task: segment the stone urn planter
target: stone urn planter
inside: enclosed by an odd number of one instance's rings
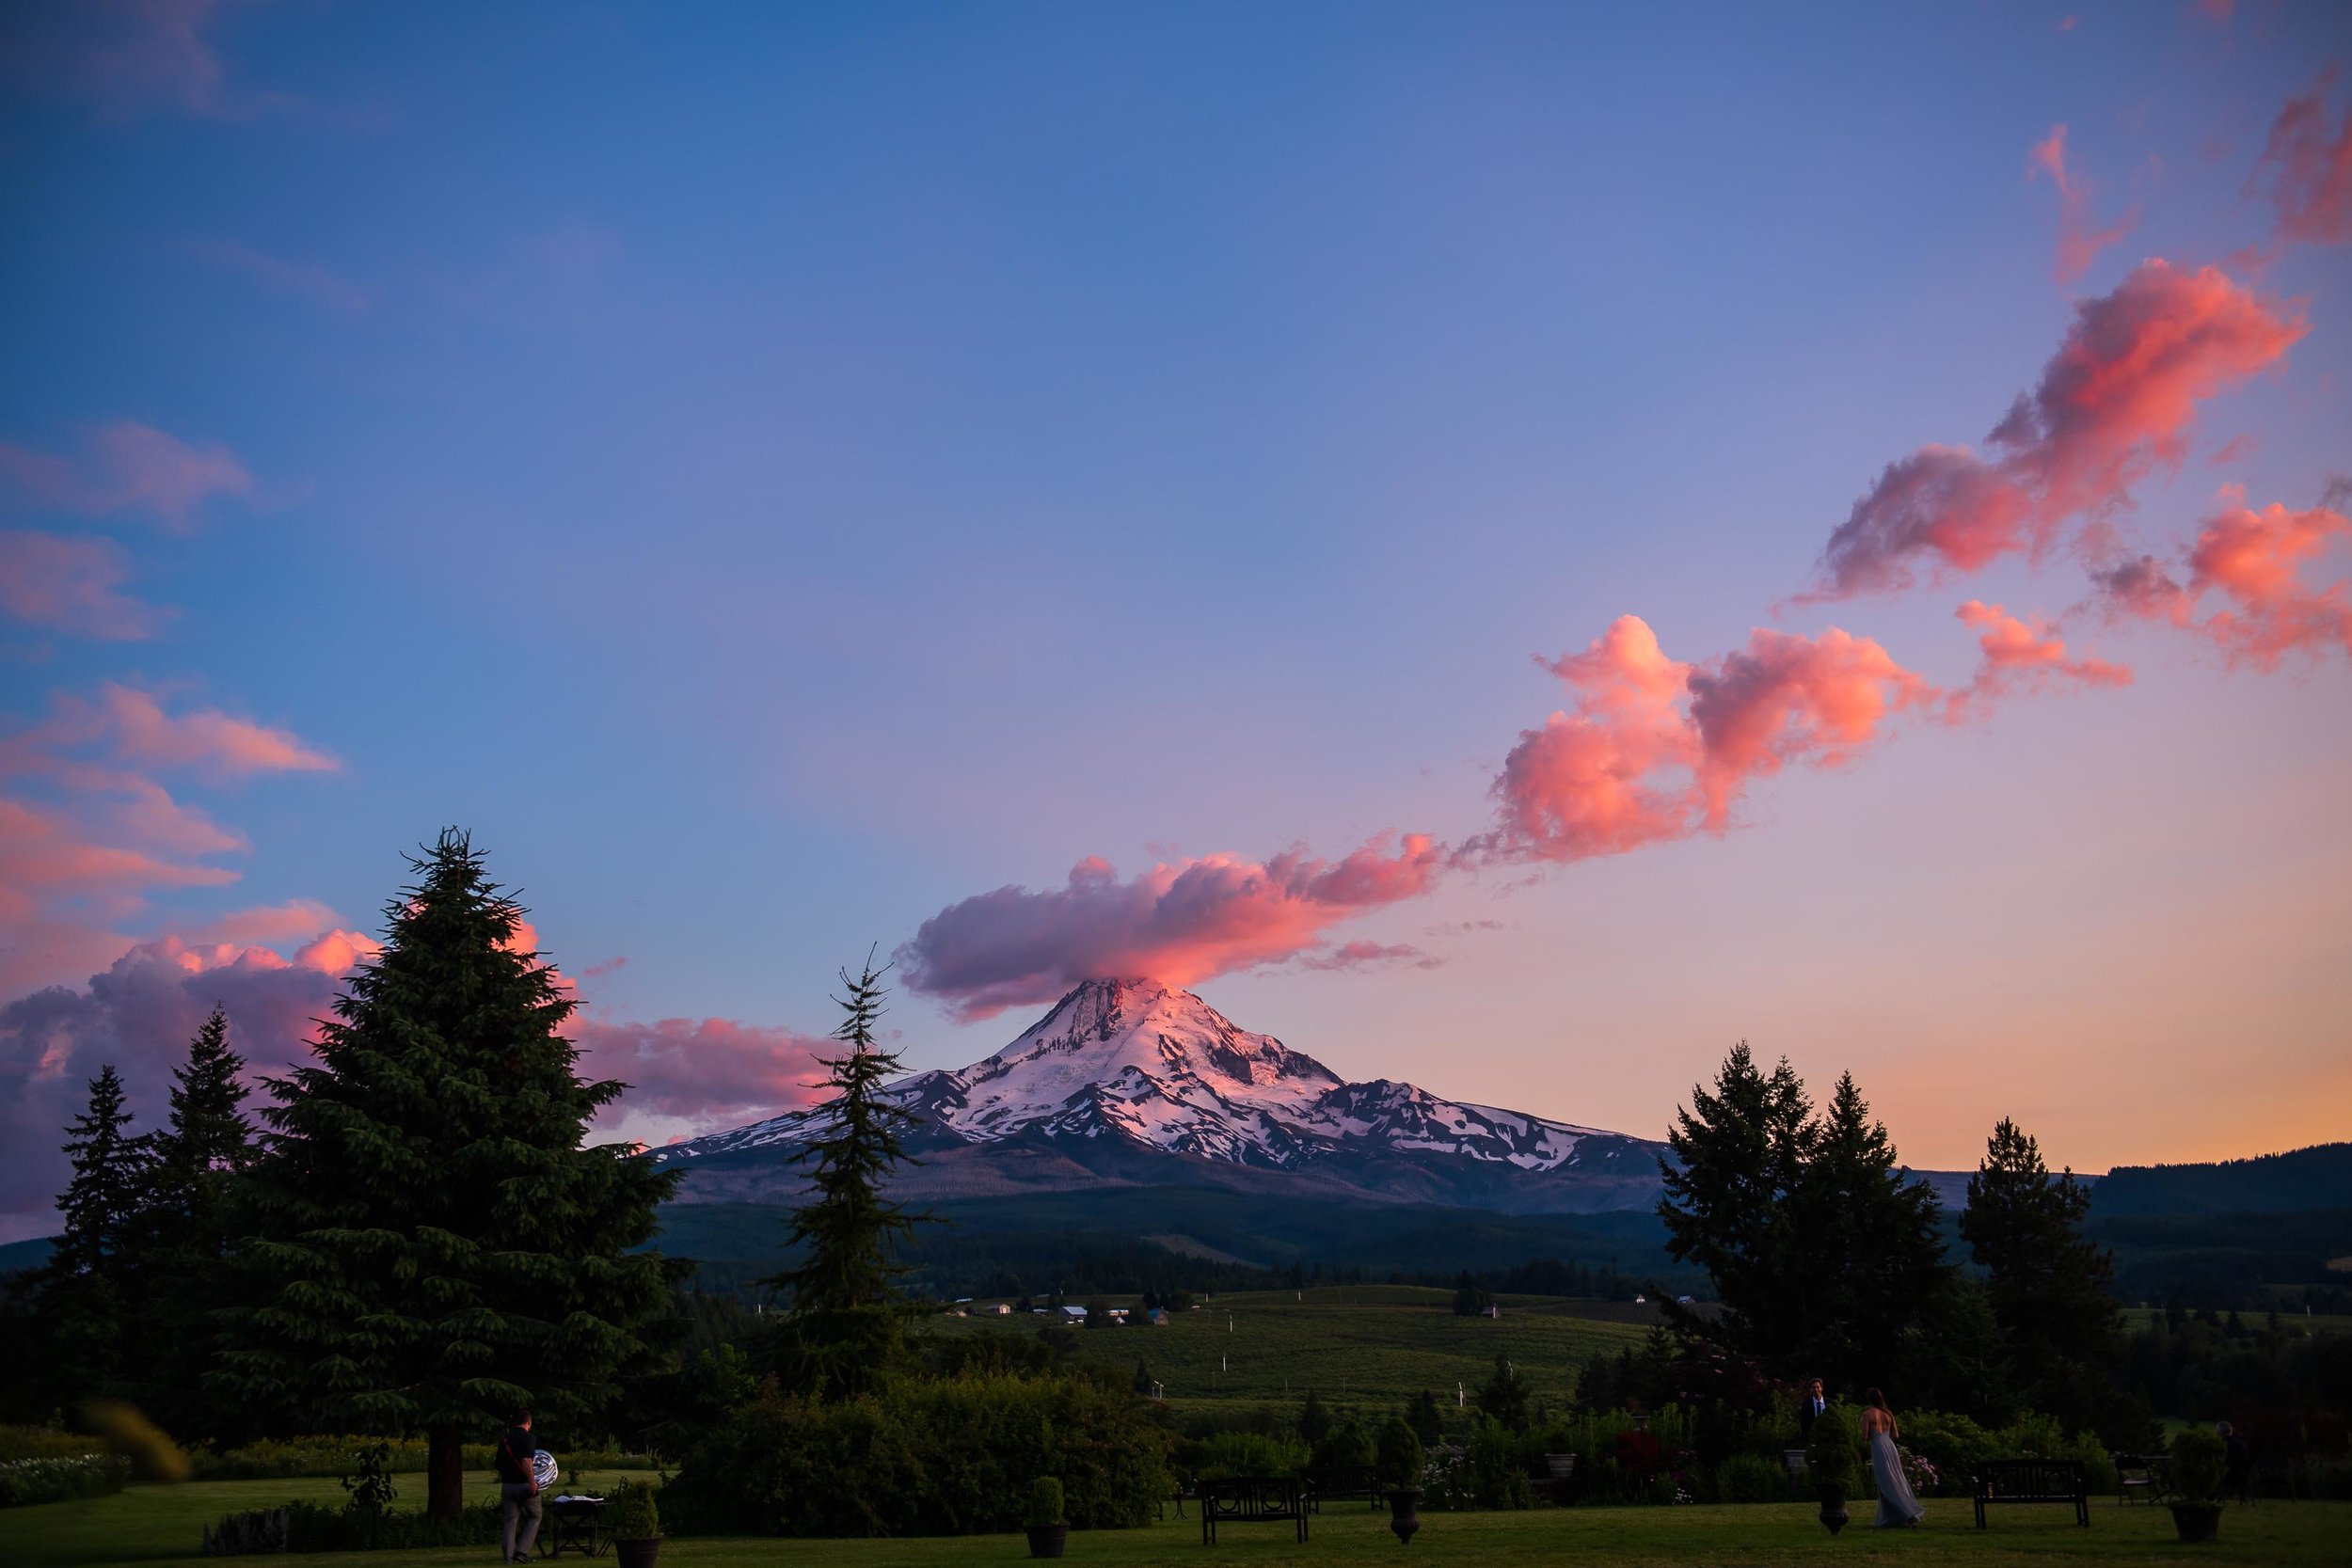
[[[2169,1505],[2174,1518],[2178,1539],[2184,1543],[2203,1543],[2217,1540],[2222,1507],[2218,1502],[2189,1502],[2174,1501]]]
[[[1069,1528],[1066,1524],[1025,1527],[1030,1557],[1058,1559],[1065,1555]]]
[[[1043,1477],[1033,1481],[1029,1506],[1023,1521],[1031,1558],[1059,1559],[1064,1556],[1069,1528],[1064,1513],[1064,1492],[1058,1478]]]
[[[1390,1490],[1387,1495],[1391,1513],[1390,1528],[1403,1544],[1408,1543],[1421,1525],[1417,1508],[1423,1492],[1419,1487],[1397,1487]]]
[[[657,1537],[615,1541],[613,1547],[617,1568],[656,1568],[662,1538]]]
[[[1820,1489],[1820,1505],[1818,1516],[1822,1524],[1835,1537],[1849,1523],[1851,1515],[1846,1506],[1846,1494],[1844,1488],[1836,1486],[1824,1486]]]

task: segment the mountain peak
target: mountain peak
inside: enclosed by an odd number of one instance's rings
[[[1411,1158],[1459,1156],[1476,1164],[1544,1171],[1586,1164],[1585,1139],[1633,1145],[1613,1134],[1518,1113],[1445,1101],[1409,1084],[1384,1079],[1355,1085],[1273,1037],[1244,1031],[1195,993],[1149,977],[1092,977],[1075,986],[1003,1049],[964,1069],[919,1072],[888,1091],[946,1139],[988,1145],[1023,1134],[1082,1140],[1104,1138],[1225,1162],[1295,1168],[1369,1149]],[[710,1135],[659,1156],[664,1162],[805,1138],[819,1112],[795,1112],[739,1132]]]

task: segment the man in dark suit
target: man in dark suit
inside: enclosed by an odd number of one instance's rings
[[[1802,1442],[1808,1446],[1816,1418],[1827,1408],[1822,1380],[1817,1377],[1810,1380],[1801,1400],[1798,1414]]]

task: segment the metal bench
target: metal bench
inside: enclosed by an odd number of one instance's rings
[[[2077,1461],[2027,1459],[1992,1462],[1982,1465],[1972,1479],[1977,1527],[1986,1528],[1986,1507],[2004,1504],[2073,1503],[2080,1525],[2088,1528],[2090,1521],[2084,1466]]]
[[[1303,1482],[1295,1478],[1253,1477],[1203,1480],[1199,1492],[1203,1544],[1215,1544],[1219,1523],[1295,1522],[1296,1542],[1305,1543],[1309,1537],[1307,1499]]]

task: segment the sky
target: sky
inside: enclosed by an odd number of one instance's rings
[[[806,1103],[841,966],[891,958],[893,1042],[913,1069],[980,1058],[1089,974],[1164,977],[1343,1072],[1654,1137],[1739,1038],[1825,1088],[1849,1069],[1914,1165],[1966,1167],[2006,1115],[2074,1168],[2245,1155],[2352,1135],[2352,13],[2334,4],[1886,7],[371,5],[353,0],[51,0],[0,21],[0,1240],[52,1229],[63,1125],[110,1060],[150,1126],[185,1038],[216,1002],[258,1071],[294,1061],[427,840],[462,825],[531,911],[531,942],[577,986],[584,1069],[635,1085],[601,1131],[657,1143]]]

